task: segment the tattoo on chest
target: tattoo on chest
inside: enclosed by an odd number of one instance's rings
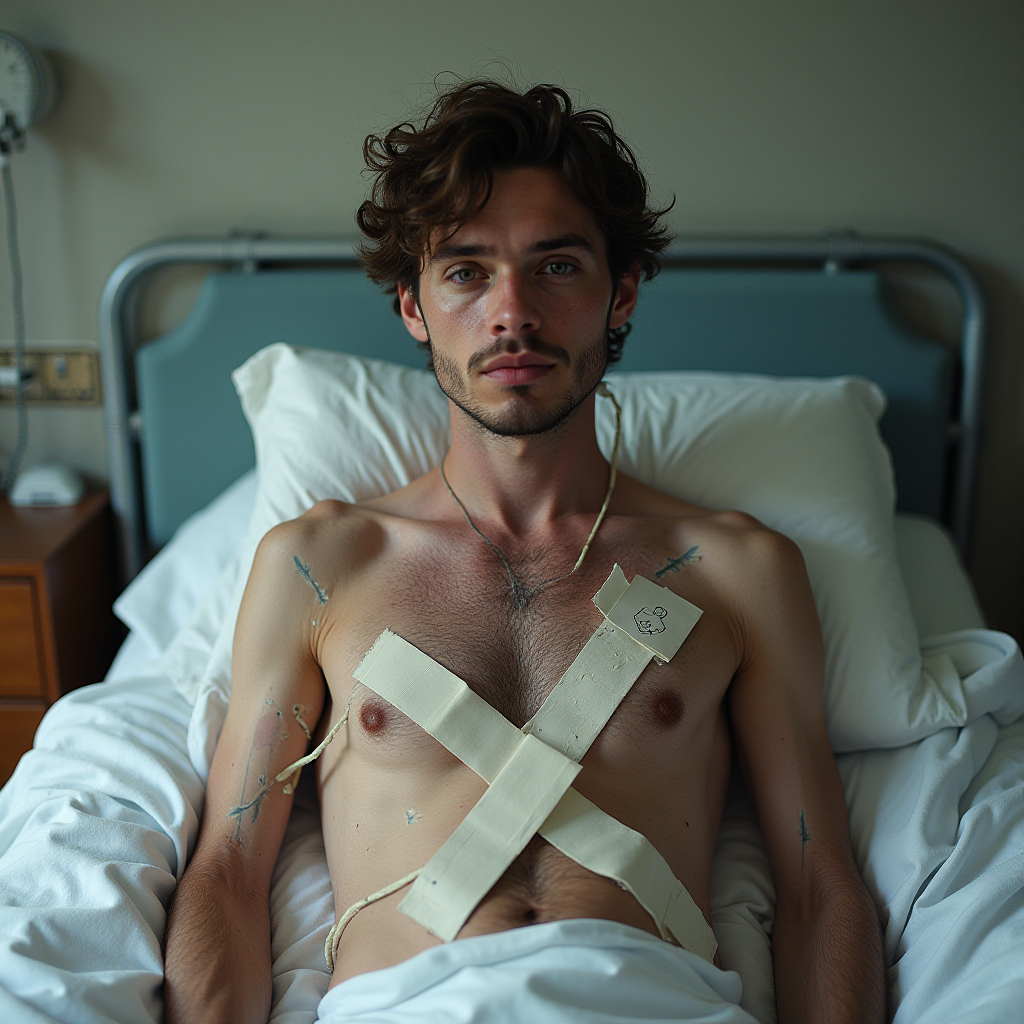
[[[812,839],[806,825],[804,809],[801,809],[799,817],[799,833],[801,841],[801,868],[804,864],[804,857],[806,844]]]
[[[695,562],[702,560],[702,556],[697,554],[698,550],[698,546],[694,545],[682,555],[677,557],[668,557],[665,565],[654,574],[656,580],[662,578],[670,572],[676,573],[680,572],[682,568]]]

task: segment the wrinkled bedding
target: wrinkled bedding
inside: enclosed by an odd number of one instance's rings
[[[224,709],[215,701],[191,706],[159,660],[161,638],[137,629],[122,650],[107,682],[72,692],[48,711],[32,749],[0,795],[0,1021],[148,1022],[161,1020],[162,939],[167,905],[197,837],[209,753],[215,744]],[[897,1021],[1000,1021],[1018,1018],[1024,995],[1024,722],[1015,722],[1024,688],[1024,666],[1014,642],[1001,634],[971,627],[924,641],[923,659],[950,699],[964,701],[967,723],[897,749],[844,754],[838,760],[849,806],[855,855],[884,921],[891,1007]],[[334,914],[314,782],[305,774],[274,875],[271,899],[274,985],[273,1022],[312,1022],[329,981],[321,950]],[[768,864],[750,802],[734,777],[712,873],[712,916],[724,966],[743,979],[742,1007],[763,1023],[775,1020],[770,938],[774,899]],[[959,617],[935,609],[936,583],[918,581],[919,601],[932,600],[929,622],[948,630],[980,624],[961,593]]]
[[[683,1020],[697,1024],[754,1024],[753,1018],[737,1005],[742,984],[735,973],[720,970],[696,954],[675,947],[646,932],[616,922],[597,920],[563,920],[500,932],[436,946],[390,968],[356,976],[331,989],[318,1007],[319,1019],[327,1024],[419,1024],[423,1021],[447,1021],[458,1024],[476,1021],[529,1021],[536,1024],[636,1024]]]
[[[94,685],[71,694],[51,709],[30,752],[0,796],[0,1019],[14,1021],[146,1022],[160,1020],[161,944],[167,904],[197,834],[203,782],[188,756],[186,737],[193,711],[167,679],[152,675]],[[856,857],[884,920],[889,983],[898,1021],[1012,1020],[1024,997],[1024,722],[1001,727],[986,714],[962,729],[949,728],[905,748],[844,755],[838,759],[850,809]],[[271,907],[274,936],[274,1022],[312,1022],[328,981],[321,950],[334,913],[314,788],[308,778],[300,791],[274,878]],[[743,1006],[762,1022],[774,1020],[769,937],[773,900],[767,862],[749,803],[735,790],[730,801],[715,865],[712,917],[726,967],[737,970],[744,982]],[[1002,659],[1003,683],[1024,686],[1013,652]]]

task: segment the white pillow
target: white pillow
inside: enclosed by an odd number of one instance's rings
[[[235,554],[241,538],[247,534],[257,486],[255,470],[249,470],[210,503],[184,521],[175,532],[173,537],[134,579],[116,600],[113,607],[116,614],[129,629],[145,638],[159,652],[165,649],[216,583],[223,569]]]
[[[860,379],[787,379],[721,374],[615,374],[608,380],[623,407],[622,470],[668,493],[715,509],[740,508],[792,538],[803,551],[822,623],[826,650],[826,719],[836,751],[905,744],[948,725],[962,725],[963,712],[921,668],[917,634],[896,558],[893,525],[894,489],[890,459],[876,428],[886,400],[878,387]],[[251,540],[327,496],[359,502],[401,486],[438,464],[448,442],[447,402],[429,373],[395,365],[277,343],[253,356],[232,375],[255,439],[260,481],[251,527]],[[611,404],[599,399],[597,430],[603,452],[610,452],[613,427]]]

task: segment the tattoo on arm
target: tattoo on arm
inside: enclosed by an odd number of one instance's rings
[[[268,783],[273,753],[280,742],[288,738],[283,713],[270,698],[264,700],[264,709],[257,724],[252,746],[248,756],[239,803],[228,812],[228,817],[236,819],[235,840],[242,842],[242,829],[245,813],[251,813],[251,822],[258,820],[261,807],[273,783]],[[256,778],[258,787],[255,794],[246,799],[254,758],[258,767],[262,763],[262,770]]]
[[[297,556],[293,556],[293,561],[296,568],[296,573],[306,579],[314,590],[321,605],[326,604],[329,598],[327,594],[324,590],[313,578],[309,566],[301,561]]]
[[[271,778],[273,757],[280,743],[288,739],[290,735],[283,710],[277,708],[274,700],[267,698],[264,702],[264,709],[257,724],[252,746],[249,753],[239,803],[229,811],[227,817],[236,819],[235,841],[241,842],[244,815],[250,811],[252,823],[258,819],[262,804],[277,780],[282,782],[281,773]],[[312,741],[311,731],[303,716],[316,710],[313,706],[294,703],[291,708],[292,716],[307,738],[307,743]],[[265,767],[256,779],[259,789],[246,800],[254,757],[259,764],[265,755]],[[281,791],[288,796],[294,792],[301,772],[300,767]]]
[[[812,839],[806,825],[805,818],[805,814],[802,808],[799,817],[799,833],[801,841],[801,866],[803,869],[804,863],[804,857],[806,844]]]
[[[269,780],[273,754],[279,744],[289,738],[284,712],[276,707],[275,701],[269,698],[264,700],[264,710],[257,724],[252,746],[248,755],[239,802],[228,813],[228,817],[236,819],[235,841],[241,842],[244,816],[251,812],[251,823],[258,819],[262,804],[275,782]],[[293,555],[296,573],[307,581],[313,589],[320,604],[326,604],[329,599],[327,593],[313,577],[309,566]],[[296,702],[291,709],[293,718],[310,742],[312,738],[310,730],[302,715],[309,709]],[[258,765],[263,761],[263,771],[255,778],[258,786],[255,794],[246,799],[254,757]],[[286,794],[292,793],[300,772],[296,772],[290,784],[283,789]],[[313,626],[318,625],[314,619]]]
[[[243,819],[245,813],[251,811],[252,815],[251,821],[255,822],[258,818],[261,806],[269,791],[267,780],[269,766],[256,778],[259,788],[256,794],[246,802],[245,797],[254,750],[250,750],[240,797],[241,802],[228,812],[228,817],[234,817],[236,821],[235,841],[241,843]]]
[[[701,560],[703,557],[697,554],[698,546],[694,545],[682,555],[678,557],[668,557],[666,561],[666,565],[655,573],[655,579],[659,579],[671,572],[680,572],[683,567]]]

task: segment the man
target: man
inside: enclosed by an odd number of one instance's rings
[[[580,1002],[571,1019],[614,1020],[614,985],[630,992],[631,1020],[671,1013],[680,1019],[744,1020],[734,977],[663,940],[653,918],[630,892],[534,835],[447,946],[398,908],[412,878],[441,848],[487,789],[481,777],[388,701],[352,676],[386,627],[461,679],[518,728],[530,720],[603,620],[592,600],[613,567],[656,581],[703,612],[673,658],[645,669],[584,756],[573,787],[601,810],[648,839],[709,921],[711,865],[734,751],[754,799],[776,882],[777,910],[772,940],[780,1021],[877,1021],[885,1016],[881,940],[875,910],[852,861],[843,794],[823,724],[823,643],[801,555],[792,543],[739,512],[713,512],[677,501],[623,476],[615,482],[594,438],[595,390],[625,337],[642,273],[651,276],[667,240],[632,154],[603,114],[574,110],[564,91],[541,85],[521,94],[490,82],[467,82],[442,95],[422,126],[402,125],[364,147],[376,184],[359,215],[368,272],[396,290],[396,306],[412,336],[425,345],[451,410],[451,448],[442,466],[395,493],[360,506],[327,501],[267,534],[257,553],[236,628],[231,706],[212,766],[199,845],[177,891],[168,924],[166,995],[170,1021],[265,1021],[271,1004],[269,884],[291,807],[291,787],[273,781],[316,740],[331,738],[318,762],[324,838],[338,912],[348,926],[335,944],[332,986],[320,1009],[325,1019],[348,1020],[368,991],[396,993],[386,1019],[431,1019],[446,997],[459,1002],[461,1019],[556,1019],[565,981]]]

